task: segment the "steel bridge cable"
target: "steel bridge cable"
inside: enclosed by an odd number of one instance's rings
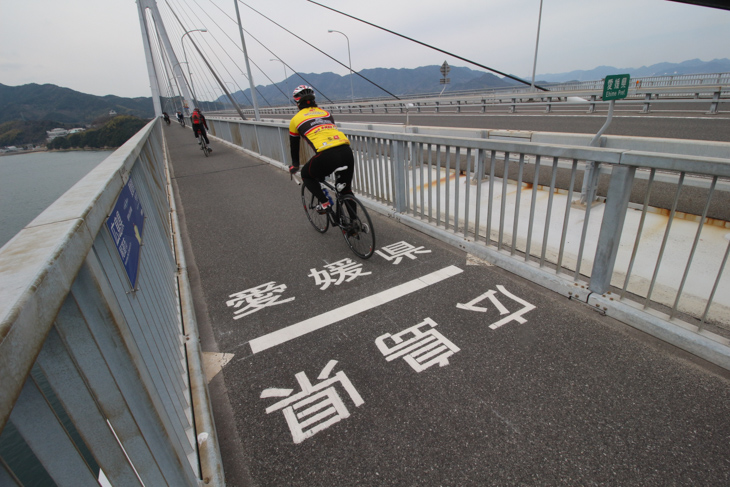
[[[165,102],[166,107],[172,105],[175,111],[177,110],[176,100],[176,96],[172,86],[172,81],[173,79],[177,85],[177,81],[174,76],[171,76],[168,67],[171,67],[171,63],[167,53],[163,48],[158,27],[154,22],[153,16],[149,16],[147,21],[151,20],[154,27],[155,36],[157,43],[155,47],[160,58],[160,62],[166,78],[168,82],[165,88],[167,91],[167,96]]]
[[[214,83],[211,83],[206,69],[202,66],[201,66],[199,61],[194,55],[189,58],[195,65],[197,67],[196,72],[200,80],[198,85],[204,89],[201,92],[200,88],[198,91],[203,94],[209,93]],[[193,13],[193,20],[183,7],[179,7],[179,11],[186,16],[188,22],[192,25],[200,25],[207,30],[207,26],[204,25],[197,15],[198,14]],[[198,51],[199,56],[204,59],[204,56],[197,46],[197,45],[191,35],[189,39]],[[197,99],[197,103],[205,103],[205,99]],[[205,42],[207,36],[203,36],[201,39]],[[184,40],[181,36],[181,43],[184,43]],[[208,65],[207,61],[203,59],[203,61]],[[209,70],[213,71],[211,67],[209,65]],[[194,85],[193,80],[190,82]],[[184,38],[185,33],[187,30],[183,34]],[[189,6],[187,8],[191,10]]]
[[[527,85],[532,87],[531,83],[514,76],[502,72],[475,62],[468,59],[422,42],[369,22],[340,11],[312,0],[306,0],[306,1],[335,12],[363,23],[416,43],[429,48],[453,57],[479,67],[493,72]],[[543,91],[549,91],[549,90],[536,84],[535,87]]]
[[[216,50],[213,49],[204,37],[204,41],[209,48],[213,53],[220,64],[230,77],[232,81],[237,87],[249,104],[253,104],[249,97],[245,95],[244,91],[241,88],[235,80],[235,78],[230,72],[225,64],[216,53]],[[220,43],[215,35],[209,30],[213,39],[218,45],[222,51],[226,53],[233,64],[237,67],[243,76],[247,79],[248,78],[228,53],[228,52]],[[220,27],[205,10],[201,8],[212,22],[220,29]],[[262,94],[262,98],[266,99]],[[225,32],[222,33],[226,36]]]
[[[195,65],[196,72],[200,73],[201,69],[195,57],[182,61],[183,57],[176,53],[180,65],[187,64],[185,69],[181,69],[183,73],[183,78],[192,94],[193,92],[193,88],[192,79],[188,80],[188,77],[191,76],[192,71],[191,67],[191,63]],[[168,28],[172,30],[174,34],[178,37],[186,33],[186,28],[181,24],[179,28],[175,23],[170,21],[169,18],[162,20]],[[170,12],[174,14],[169,4],[168,5]],[[195,99],[192,102],[197,103]],[[183,47],[183,54],[185,51]]]
[[[233,97],[229,92],[213,68],[205,57],[195,41],[191,38],[190,40],[202,60],[206,65],[211,74],[216,80],[226,94],[241,118],[245,120],[246,118]],[[178,16],[171,7],[168,0],[165,0],[170,10],[170,11],[182,28],[184,28],[184,25]],[[183,42],[182,37],[180,42]]]
[[[228,70],[226,66],[218,56],[215,49],[213,49],[207,39],[210,36],[205,36],[201,38],[203,43],[207,46],[209,52],[212,52],[221,65],[226,71],[237,86],[235,79]],[[209,29],[207,27],[197,14],[194,14],[198,20],[208,31],[211,37],[216,41],[223,51],[226,51],[220,44],[217,39],[213,32]],[[182,6],[177,7],[187,15],[187,14]],[[193,9],[190,6],[186,4],[186,7],[191,10]]]
[[[282,61],[290,70],[299,76],[306,83],[315,88],[321,96],[325,98],[328,102],[333,103],[333,101],[327,97],[325,93],[318,88],[312,83],[299,73],[297,72],[287,64]],[[275,84],[267,74],[254,62],[253,64],[267,77],[271,83],[275,85],[278,90],[282,92],[282,93],[288,101],[290,95],[283,92],[276,83]],[[244,31],[260,44],[265,49],[273,55],[279,59],[282,59],[272,51],[254,36],[244,29]],[[213,3],[213,5],[217,8],[232,21],[234,25],[238,26],[238,22],[236,21],[229,15],[218,6]],[[235,41],[231,40],[242,53],[243,51],[242,49]],[[266,98],[262,96],[267,102],[270,106],[273,106]],[[260,90],[256,89],[256,92],[260,94]],[[244,73],[244,77],[248,78]]]
[[[283,60],[256,37],[251,34],[248,30],[243,29],[245,33],[260,45],[292,71],[292,73],[298,76],[307,84],[311,86],[326,99],[331,103],[333,102],[318,88]],[[257,64],[256,66],[267,78],[285,97],[288,100],[291,94],[287,94],[279,88],[278,84],[273,81]],[[209,0],[213,6],[217,8],[235,24],[238,25],[237,21],[230,16],[211,0]],[[240,46],[236,45],[239,50],[243,51]]]
[[[245,29],[243,29],[246,34],[253,39],[288,67],[293,73],[297,72],[282,60],[255,37],[250,32]],[[259,70],[285,97],[288,101],[290,95],[281,90],[275,82],[267,75],[265,71],[252,60],[251,61]],[[233,23],[237,25],[237,22],[211,0],[208,0],[213,6],[219,9],[221,13],[229,18]],[[235,45],[237,49],[243,52],[242,48],[228,36],[228,35],[216,22],[216,24],[221,30],[224,35]],[[248,77],[241,70],[245,77]],[[238,67],[238,66],[234,60],[234,64]],[[211,21],[215,22],[211,17]]]
[[[236,79],[219,58],[218,58],[224,68],[231,78],[232,82],[238,89],[242,96],[247,100],[248,104],[253,105],[253,103],[249,97],[245,93],[243,88],[238,83]],[[219,41],[214,34],[213,38],[221,49],[230,59],[234,66],[239,69],[241,75],[248,80],[248,76],[244,72]],[[206,10],[203,10],[208,17],[221,31],[231,42],[235,46],[240,50],[241,50],[220,26],[208,13]],[[260,96],[265,99],[263,95]]]
[[[248,31],[241,27],[241,29],[271,54],[279,60],[295,74],[301,78],[305,83],[311,86],[324,98],[330,103],[334,103],[322,90],[315,86],[315,84],[306,79],[304,76],[289,65],[257,38]],[[291,94],[284,93],[279,86],[275,83],[267,75],[267,77],[276,88],[284,95],[288,101],[291,95]],[[234,24],[238,25],[238,22],[232,18],[219,7],[214,4],[220,11],[230,19],[231,19]]]
[[[384,88],[359,73],[352,70],[346,65],[302,38],[287,29],[268,17],[247,4],[241,0],[235,0],[237,1],[260,15],[295,37],[326,56],[342,66],[352,73],[360,77],[380,89],[394,98],[400,101],[400,98]]]
[[[201,66],[194,55],[190,59],[194,62],[198,69],[196,70],[201,80],[202,86],[204,89],[203,94],[207,93],[209,98],[214,83],[211,83],[208,77],[208,73],[205,68]],[[194,39],[189,39],[197,51],[203,61],[208,67],[208,69],[213,76],[217,78],[214,68],[208,63]],[[190,15],[182,8],[179,9],[186,17],[189,23],[200,24],[207,30],[206,26],[202,22],[196,14],[192,14],[197,20],[199,22],[192,22],[196,19],[191,20]],[[171,10],[171,12],[180,23],[183,28],[185,28],[181,21],[177,17],[168,2],[168,6]],[[204,103],[206,100],[197,99],[197,103]],[[208,110],[210,107],[210,102],[208,102]],[[204,37],[202,41],[207,42]],[[184,42],[183,38],[180,42]],[[196,96],[195,98],[200,98]]]
[[[161,42],[158,28],[152,16],[148,14],[146,18],[147,24],[148,37],[151,53],[153,57],[153,66],[156,71],[164,71],[164,77],[158,77],[157,85],[161,93],[166,93],[166,96],[161,94],[160,97],[165,99],[165,107],[163,111],[168,111],[169,107],[172,102],[172,90],[167,69],[167,65],[165,62],[165,55],[164,51],[161,47]],[[160,80],[166,78],[169,82],[164,86],[160,86]],[[156,42],[152,42],[151,36],[154,36]]]
[[[247,34],[265,49],[275,57],[279,60],[295,74],[301,78],[306,84],[312,87],[323,97],[330,103],[335,103],[329,98],[328,98],[324,92],[315,86],[315,84],[306,79],[302,74],[297,71],[284,61],[277,54],[270,50],[267,46],[245,29],[242,30]],[[237,21],[233,19],[229,16],[216,5],[214,4],[217,8],[227,16],[237,25],[238,25]],[[290,94],[285,94],[288,101]]]
[[[203,38],[203,42],[208,46],[209,51],[213,52],[213,54],[223,67],[229,75],[233,81],[235,85],[239,88],[243,97],[251,104],[253,104],[249,97],[245,93],[243,89],[235,81],[235,79],[225,65],[217,55],[215,50],[211,47],[207,40],[207,36]],[[208,29],[208,31],[219,46],[223,51],[227,53],[226,49],[222,46],[216,37],[213,32]],[[220,30],[220,26],[210,17],[205,10],[196,3],[197,6],[206,13],[206,14]],[[266,103],[270,105],[270,102],[257,89],[256,91],[266,102]],[[200,18],[197,14],[195,14],[196,18],[207,28]],[[239,67],[239,69],[245,78],[248,79],[248,78]],[[231,57],[231,61],[238,67],[234,60]],[[192,8],[186,4],[187,8],[190,9]]]
[[[210,82],[206,70],[199,64],[197,59],[193,56],[192,58],[200,70],[198,72],[201,78],[202,89],[204,89],[203,93],[209,93],[212,89],[213,83]],[[185,15],[188,21],[192,25],[200,25],[209,32],[206,25],[205,25],[195,11],[188,5],[186,5],[188,10],[192,11],[192,14],[188,14],[184,8],[180,8],[180,12]],[[202,52],[199,48],[197,43],[189,35],[189,39],[198,52],[204,63],[208,64]],[[199,38],[202,42],[207,44],[207,35],[203,35]],[[204,103],[206,100],[198,100],[199,103]],[[214,70],[209,64],[209,69],[213,72]],[[208,104],[208,111],[210,108],[210,104]],[[215,77],[215,72],[211,74]],[[183,38],[180,42],[184,42]]]
[[[239,50],[243,53],[243,49],[234,42],[215,20],[204,10],[203,10],[209,18],[231,42]],[[228,56],[234,64],[241,72],[241,73],[247,80],[248,77],[228,53],[228,52],[220,43],[214,35],[213,38],[217,42],[220,47]],[[266,73],[254,60],[249,57],[251,62],[271,83],[275,85],[274,81]],[[261,92],[256,87],[256,92],[264,99],[269,106],[273,106],[271,104]],[[217,5],[210,0],[212,5],[220,9]],[[199,5],[197,0],[193,0]],[[223,10],[220,11],[227,15]],[[283,91],[281,92],[286,96]]]
[[[174,22],[170,21],[168,11],[161,8],[159,10],[161,19],[167,30],[171,31],[178,39],[185,31],[180,30],[179,26]],[[192,93],[192,88],[188,76],[185,71],[190,69],[188,65],[184,70],[181,66],[180,69],[182,74],[182,78],[188,90]],[[182,65],[184,63],[178,54],[179,53],[175,53],[178,58],[178,65]],[[183,96],[181,92],[180,96],[182,101]],[[174,71],[174,65],[173,67],[173,73]],[[179,85],[178,88],[180,90]],[[184,109],[184,102],[183,107]]]

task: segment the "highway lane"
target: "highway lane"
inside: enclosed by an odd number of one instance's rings
[[[544,485],[604,483],[618,485],[723,485],[730,481],[730,375],[669,348],[588,308],[503,271],[474,260],[461,251],[373,213],[379,253],[366,262],[355,258],[337,232],[315,233],[300,208],[298,189],[285,173],[212,139],[213,155],[204,159],[187,128],[164,126],[195,300],[204,353],[228,360],[210,385],[228,485]],[[286,340],[272,340],[290,327],[310,332],[285,335]],[[269,348],[253,345],[263,339]],[[433,342],[442,347],[425,350]]]
[[[508,114],[489,113],[485,114],[467,113],[410,113],[408,117],[410,125],[437,126],[488,129],[519,130],[547,132],[596,134],[606,121],[606,113],[587,114],[583,112],[567,113],[562,112],[546,114],[537,112]],[[617,110],[605,135],[670,138],[730,142],[730,113],[726,112],[718,115],[707,115],[703,113],[675,112],[640,114],[638,110]],[[335,114],[335,121],[387,123],[406,124],[406,114]],[[286,118],[268,116],[264,118]]]

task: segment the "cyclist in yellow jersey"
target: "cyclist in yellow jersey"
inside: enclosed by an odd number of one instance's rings
[[[344,189],[339,192],[345,194],[352,194],[351,183],[354,171],[354,159],[349,140],[336,126],[332,115],[327,111],[317,106],[313,89],[305,84],[294,89],[293,98],[297,103],[299,111],[291,120],[289,129],[292,164],[288,169],[292,175],[299,170],[300,163],[299,159],[300,141],[303,137],[316,153],[301,169],[302,181],[312,194],[316,196],[320,203],[317,207],[317,211],[321,213],[328,211],[331,205],[321,188],[320,183],[330,174],[343,166],[347,169],[337,172],[337,183],[345,183]]]

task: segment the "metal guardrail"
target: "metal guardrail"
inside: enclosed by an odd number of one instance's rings
[[[171,193],[160,120],[151,122],[91,172],[11,240],[0,251],[0,440],[0,485],[116,486],[197,486],[202,478],[214,485],[224,485],[217,442],[200,363],[200,353],[195,326],[179,303],[186,300],[184,267],[180,272],[174,246],[176,218],[170,207]],[[113,238],[104,225],[127,181],[133,182],[145,213],[137,290],[131,288]]]
[[[730,230],[728,221],[708,219],[708,211],[720,185],[730,182],[730,158],[655,153],[615,148],[596,148],[506,140],[496,140],[344,128],[356,155],[354,190],[390,216],[483,257],[507,269],[633,325],[730,369],[730,272],[726,271],[730,243],[721,237]],[[278,165],[288,166],[288,133],[286,123],[258,123],[213,119],[211,133]],[[581,206],[575,204],[586,165],[593,162],[600,167],[588,188],[587,202],[595,200],[600,173],[609,178],[604,204]],[[701,175],[706,182],[694,188],[704,211],[694,217],[676,211],[689,175]],[[668,211],[656,211],[652,205],[659,172],[673,188]],[[662,219],[649,230],[644,223],[658,213]],[[640,204],[630,205],[632,190],[639,193]],[[568,180],[564,190],[558,190],[558,179]],[[725,144],[723,153],[730,154],[730,145]]]
[[[449,93],[444,96],[436,94],[408,95],[399,100],[388,98],[360,99],[354,102],[344,101],[321,105],[332,113],[347,114],[361,113],[380,114],[403,113],[459,113],[463,111],[485,113],[489,110],[506,109],[510,114],[522,109],[534,110],[538,108],[549,114],[554,108],[569,108],[574,111],[579,102],[586,104],[586,113],[594,113],[597,105],[609,103],[602,101],[603,80],[572,83],[546,84],[550,91],[533,91],[528,87],[518,87]],[[639,113],[649,113],[653,104],[664,107],[680,102],[694,104],[700,109],[705,106],[708,114],[717,114],[721,103],[730,102],[730,73],[683,75],[639,78],[633,79],[627,98],[616,102],[620,106],[632,106],[638,103],[640,107]],[[293,115],[298,110],[293,106],[259,107],[260,115]],[[242,113],[253,118],[254,109],[245,108]],[[228,112],[222,111],[217,113],[221,115]]]

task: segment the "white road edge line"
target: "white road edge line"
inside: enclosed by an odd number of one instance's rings
[[[456,266],[450,266],[360,300],[278,330],[250,341],[252,353],[255,354],[335,323],[427,287],[459,274],[464,271]]]

